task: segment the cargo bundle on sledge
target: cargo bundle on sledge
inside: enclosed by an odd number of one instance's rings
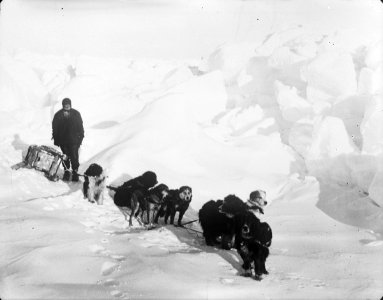
[[[46,146],[45,145],[39,146],[35,145],[31,145],[28,149],[27,155],[22,162],[12,166],[12,169],[18,169],[22,167],[29,168],[33,168],[44,173],[47,178],[52,181],[57,181],[59,178],[57,174],[61,163],[66,156],[59,151],[52,147]]]

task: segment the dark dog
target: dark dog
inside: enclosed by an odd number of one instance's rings
[[[244,202],[241,199],[234,195],[229,195],[223,199],[225,200],[216,200],[218,201],[211,200],[203,205],[199,212],[199,219],[207,245],[212,246],[219,243],[218,240],[221,239],[220,243],[223,249],[230,250],[234,245],[235,227],[234,216],[240,213],[244,213],[248,208]]]
[[[260,221],[256,215],[260,210],[263,215],[263,207],[268,203],[265,199],[266,192],[259,190],[250,193],[250,200],[245,203],[247,204],[241,205],[236,196],[231,195],[225,198],[221,207],[221,212],[234,219],[235,233],[235,248],[243,260],[243,267],[245,271],[244,276],[251,276],[252,274],[251,267],[253,262],[254,266],[255,279],[260,280],[263,274],[268,274],[265,264],[268,256],[272,238],[272,230],[268,224]]]
[[[254,265],[255,279],[260,280],[263,274],[268,274],[265,264],[266,260],[269,255],[269,248],[271,244],[272,236],[272,230],[268,224],[259,220],[250,210],[243,214],[236,215],[235,219],[236,227],[236,233],[235,244],[238,254],[240,255],[244,262],[242,266],[245,271],[244,276],[252,276],[252,262]]]
[[[151,227],[152,229],[155,218],[156,214],[157,215],[160,208],[163,203],[165,198],[168,194],[169,193],[169,189],[167,185],[163,184],[160,184],[150,189],[147,194],[144,198],[140,203],[140,207],[142,207],[142,213],[143,215],[146,211],[146,222],[148,225],[150,229]],[[140,218],[144,219],[143,216]]]
[[[140,206],[147,194],[149,189],[157,184],[157,177],[155,173],[151,171],[148,171],[143,174],[126,182],[120,187],[114,187],[108,186],[109,189],[116,191],[114,198],[114,202],[124,216],[126,220],[129,214],[129,226],[132,226],[132,221],[134,215],[141,226],[143,224],[140,218],[140,214],[142,209]]]
[[[230,250],[234,245],[235,228],[234,219],[234,215],[242,214],[249,210],[253,211],[255,213],[263,213],[263,209],[267,203],[265,199],[266,192],[259,190],[257,190],[250,193],[249,199],[245,204],[241,199],[234,195],[229,195],[223,200],[216,200],[218,201],[211,200],[203,205],[199,212],[199,219],[207,245],[212,246],[218,243],[218,240],[221,239],[220,243],[223,249]]]
[[[224,198],[222,205],[219,209],[221,213],[224,213],[227,217],[232,218],[238,214],[246,212],[248,208],[246,204],[238,197],[234,195],[229,195]]]
[[[102,205],[103,203],[103,192],[105,188],[105,181],[106,177],[104,173],[103,169],[100,165],[93,163],[87,169],[84,174],[85,179],[83,185],[83,192],[84,198],[88,199],[92,203],[97,202],[97,204]]]
[[[189,206],[192,199],[192,188],[188,186],[183,186],[178,189],[174,190],[170,190],[167,196],[165,197],[164,202],[161,206],[155,218],[155,223],[158,223],[158,218],[164,216],[165,216],[165,224],[167,224],[168,219],[170,216],[170,224],[174,224],[174,220],[177,210],[179,214],[177,225],[182,226],[182,219],[185,213]]]
[[[213,246],[218,243],[218,238],[221,237],[230,219],[218,210],[223,204],[222,200],[213,201],[215,200],[210,200],[203,205],[199,211],[198,217],[203,231],[203,235],[208,246]]]

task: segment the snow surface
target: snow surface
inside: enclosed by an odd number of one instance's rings
[[[281,0],[231,1],[205,0],[116,1],[6,0],[1,3],[0,20],[0,225],[0,299],[266,299],[380,299],[383,295],[383,195],[382,34],[383,6],[379,0]],[[254,189],[266,189],[269,204],[264,215],[274,234],[267,265],[270,274],[260,282],[240,276],[242,262],[236,253],[206,246],[196,222],[187,230],[167,225],[148,231],[135,224],[130,229],[111,199],[113,195],[106,190],[104,205],[93,205],[83,199],[80,183],[51,182],[35,170],[12,170],[11,166],[22,160],[30,144],[51,145],[51,120],[65,96],[71,98],[74,107],[81,112],[86,130],[80,154],[80,173],[95,161],[107,169],[109,185],[117,185],[148,170],[155,171],[160,182],[175,188],[185,185],[193,187],[193,200],[184,221],[196,219],[198,210],[206,201],[233,193],[245,200]]]

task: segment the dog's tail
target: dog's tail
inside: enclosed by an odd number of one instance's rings
[[[107,185],[106,187],[111,190],[114,191],[116,191],[120,189],[117,187],[115,187]]]

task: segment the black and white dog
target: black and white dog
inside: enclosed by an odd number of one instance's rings
[[[268,202],[267,203],[266,196],[266,192],[262,190],[256,190],[252,192],[251,192],[249,196],[249,200],[245,203],[248,207],[248,208],[258,219],[263,220],[264,210]]]
[[[178,226],[182,226],[182,219],[189,206],[192,199],[192,188],[188,186],[183,186],[178,189],[168,191],[168,195],[165,197],[164,201],[159,210],[155,218],[154,222],[158,224],[158,217],[163,217],[166,225],[170,216],[170,224],[174,224],[174,219],[177,211],[179,214],[177,224]]]
[[[105,188],[105,183],[106,177],[103,169],[100,165],[93,163],[87,169],[84,174],[83,193],[85,199],[88,199],[89,202],[93,203],[97,202],[98,206],[103,204],[103,192]]]

